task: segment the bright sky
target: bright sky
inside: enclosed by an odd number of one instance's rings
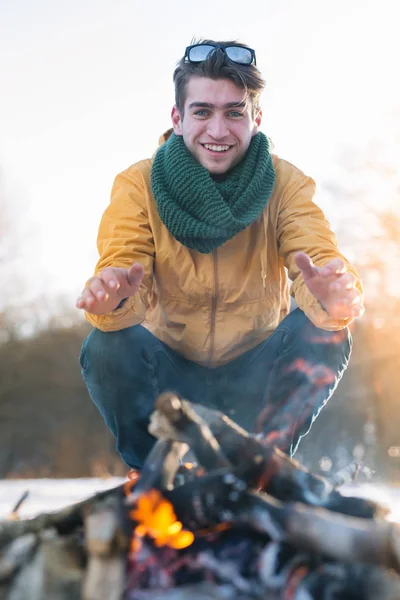
[[[97,258],[95,242],[99,219],[109,200],[112,181],[118,172],[155,151],[159,135],[170,126],[170,111],[173,101],[172,71],[193,36],[220,39],[238,39],[255,48],[259,65],[268,83],[263,100],[264,117],[263,130],[273,138],[278,154],[294,163],[319,182],[332,171],[337,155],[349,144],[361,147],[400,101],[397,78],[400,49],[396,0],[337,0],[333,3],[314,0],[255,0],[251,2],[206,0],[199,2],[152,0],[72,0],[62,3],[51,0],[2,0],[0,9],[0,171],[4,178],[6,192],[17,212],[19,226],[28,232],[21,249],[23,260],[21,271],[28,279],[31,292],[61,291],[73,299],[92,272]]]

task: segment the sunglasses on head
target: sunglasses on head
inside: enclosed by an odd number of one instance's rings
[[[232,62],[243,65],[249,65],[253,64],[256,65],[256,58],[254,49],[239,45],[233,45],[225,46],[221,44],[196,44],[187,47],[185,51],[184,59],[188,61],[188,62],[197,63],[205,61],[208,57],[218,49],[222,50]]]

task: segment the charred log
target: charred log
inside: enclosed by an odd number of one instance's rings
[[[316,553],[348,563],[355,562],[382,565],[400,573],[400,526],[385,520],[369,520],[340,514],[318,507],[311,507],[298,503],[284,503],[263,492],[253,492],[244,487],[242,481],[226,470],[221,472],[215,472],[164,494],[174,506],[178,518],[188,527],[195,531],[216,527],[222,523],[230,526],[246,524],[254,530],[265,534],[274,541],[285,541],[297,548],[312,553]]]
[[[190,597],[190,600],[254,600],[254,594],[238,592],[235,587],[228,585],[219,585],[215,583],[207,582],[196,584],[189,584],[168,590],[163,589],[153,590],[136,590],[129,596],[128,600],[188,600]],[[279,600],[275,594],[264,598],[263,600]]]
[[[193,598],[251,598],[277,600],[283,597],[295,600],[335,600],[339,597],[372,600],[380,589],[383,600],[397,600],[400,596],[400,527],[387,520],[376,505],[357,498],[345,498],[322,478],[316,477],[278,450],[265,446],[222,414],[178,398],[173,394],[163,394],[152,418],[151,431],[159,438],[148,458],[138,480],[99,494],[58,512],[40,515],[29,521],[0,521],[0,600],[42,599],[51,600],[138,600],[147,598],[167,597],[171,588],[171,598],[183,597],[185,586],[195,583],[189,590]],[[190,478],[182,479],[180,459],[188,444],[204,469],[188,471]],[[205,587],[204,580],[213,583]]]
[[[159,396],[156,405],[157,409],[167,420],[170,424],[172,429],[181,435],[181,440],[189,444],[200,463],[206,470],[211,469],[232,466],[224,455],[217,440],[212,433],[207,423],[194,409],[194,405],[182,400],[175,393],[164,393]]]
[[[179,468],[181,458],[187,450],[187,445],[183,443],[177,442],[167,439],[163,439],[157,441],[145,462],[138,481],[134,487],[133,493],[137,495],[152,488],[160,490],[168,489],[173,486],[174,479]]]
[[[314,506],[320,506],[336,512],[368,518],[385,514],[385,508],[371,501],[358,498],[347,498],[343,496],[321,477],[312,474],[295,460],[291,459],[278,449],[264,446],[256,439],[221,412],[184,400],[175,403],[171,400],[176,396],[170,393],[171,399],[167,405],[165,393],[152,416],[149,431],[156,437],[173,439],[177,441],[187,441],[190,435],[186,432],[187,422],[178,420],[181,410],[193,412],[206,424],[233,468],[234,475],[245,482],[247,486],[267,492],[272,496],[282,501],[300,502]],[[179,428],[175,427],[175,421],[179,421]],[[169,410],[163,410],[166,404]]]
[[[83,525],[85,512],[100,501],[109,497],[117,497],[122,501],[125,497],[124,490],[124,486],[117,486],[117,487],[98,493],[87,499],[67,507],[59,511],[48,513],[42,513],[36,517],[30,519],[18,521],[0,521],[0,550],[8,544],[18,537],[31,533],[36,534],[48,529],[54,528],[60,535],[66,535],[73,532],[79,527]]]

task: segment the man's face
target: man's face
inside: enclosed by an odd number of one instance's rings
[[[190,78],[187,85],[183,119],[176,105],[172,111],[172,120],[175,134],[183,136],[184,143],[196,160],[212,174],[222,174],[227,172],[242,160],[250,144],[252,138],[257,132],[261,122],[261,110],[253,119],[251,111],[251,104],[245,100],[244,91],[238,87],[230,80],[225,79],[215,80],[204,77],[194,77]]]

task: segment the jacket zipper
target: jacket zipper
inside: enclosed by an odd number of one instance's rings
[[[212,252],[213,262],[214,288],[211,305],[210,328],[210,347],[208,361],[210,368],[214,353],[215,331],[216,312],[218,296],[218,257],[217,250]]]

